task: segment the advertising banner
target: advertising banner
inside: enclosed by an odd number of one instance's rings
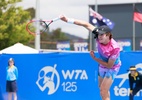
[[[8,65],[8,59],[12,57],[15,61],[15,65],[18,69],[19,74],[17,82],[18,88],[18,100],[101,100],[100,93],[98,86],[98,72],[97,74],[98,67],[98,63],[93,60],[90,56],[89,52],[81,53],[66,53],[68,52],[63,53],[59,52],[60,53],[52,53],[30,54],[4,54],[0,55],[0,82],[1,92],[4,99],[5,100],[7,100],[6,85],[6,68]],[[124,100],[128,100],[129,91],[128,78],[128,74],[127,69],[132,65],[136,65],[137,68],[142,69],[142,52],[121,52],[121,55],[122,65],[118,74],[118,75],[114,81],[110,90],[111,98],[113,100],[118,100],[122,99]],[[142,99],[142,91],[140,91],[135,98],[135,100],[140,100],[141,97]],[[98,53],[96,53],[96,56],[98,56]],[[135,59],[138,58],[137,60]]]
[[[119,45],[121,49],[121,51],[131,51],[132,49],[132,44],[130,39],[118,39],[120,40],[116,40]]]
[[[77,51],[88,51],[88,43],[86,42],[75,42],[74,45],[74,50]]]
[[[69,41],[66,41],[62,42],[57,42],[57,50],[70,50],[70,42]]]

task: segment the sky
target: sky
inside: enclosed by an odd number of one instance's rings
[[[59,16],[59,15],[63,14],[70,18],[81,19],[79,20],[89,21],[89,16],[88,5],[93,4],[95,4],[95,0],[39,0],[39,4],[38,3],[39,9],[39,15],[40,19],[42,19],[47,20],[52,19]],[[79,26],[63,22],[64,21],[58,20],[50,25],[50,30],[57,29],[57,28],[61,28],[62,31],[70,34],[73,35],[86,39],[88,38],[89,32],[86,28]],[[36,3],[38,0],[21,0],[23,1],[19,3],[16,5],[24,7],[22,8],[25,9],[32,7],[37,8]]]
[[[16,5],[21,6],[25,9],[32,7],[36,8],[36,2],[39,1],[39,11],[40,11],[39,15],[40,19],[47,20],[49,20],[59,16],[59,15],[63,14],[70,18],[73,18],[82,20],[90,22],[89,21],[89,11],[88,6],[90,5],[94,5],[96,2],[97,1],[98,4],[106,4],[123,3],[142,2],[141,0],[21,0],[23,1],[21,2]],[[73,35],[87,39],[89,34],[89,31],[83,27],[67,23],[64,22],[60,20],[55,22],[50,25],[50,31],[55,30],[53,29],[61,28],[62,31],[70,34]]]

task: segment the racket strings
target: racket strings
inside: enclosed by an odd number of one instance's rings
[[[58,18],[55,18],[51,20],[33,20],[28,23],[27,22],[26,29],[29,33],[33,35],[38,34],[40,34],[47,31],[48,28],[51,23],[60,19],[60,17],[56,17]]]

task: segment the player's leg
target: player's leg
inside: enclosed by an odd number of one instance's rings
[[[103,78],[99,76],[98,76],[98,81],[99,89],[101,84],[103,80]]]
[[[112,78],[112,77],[107,78],[109,77],[105,77],[102,82],[100,86],[100,92],[103,100],[110,100],[110,97],[109,90],[111,86],[113,81]]]
[[[100,94],[102,98],[102,100],[110,100],[109,97],[110,99],[109,90],[112,83],[112,79],[113,78],[109,77],[110,78],[106,77],[106,75],[108,71],[109,70],[105,68],[101,68],[100,66],[99,70],[98,77],[100,92]]]
[[[119,70],[119,68],[113,69],[99,68],[99,76],[103,78],[103,79],[100,85],[100,93],[102,97],[103,100],[110,100],[110,96],[109,91],[114,79],[117,74]]]
[[[102,84],[103,78],[99,76],[98,77],[98,83],[100,91],[100,95],[101,95],[101,91],[100,86]],[[102,99],[102,96],[101,97]]]
[[[99,82],[100,93],[102,100],[106,100],[104,98],[104,92],[105,92],[102,86],[102,84],[103,80],[105,79],[99,76],[98,78]],[[109,96],[109,91],[108,94]]]

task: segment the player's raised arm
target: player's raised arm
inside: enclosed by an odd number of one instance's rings
[[[90,31],[92,31],[97,27],[95,27],[91,24],[85,21],[71,18],[69,18],[64,15],[60,15],[60,19],[63,21],[67,22],[68,23],[74,24],[85,27],[87,29]]]

